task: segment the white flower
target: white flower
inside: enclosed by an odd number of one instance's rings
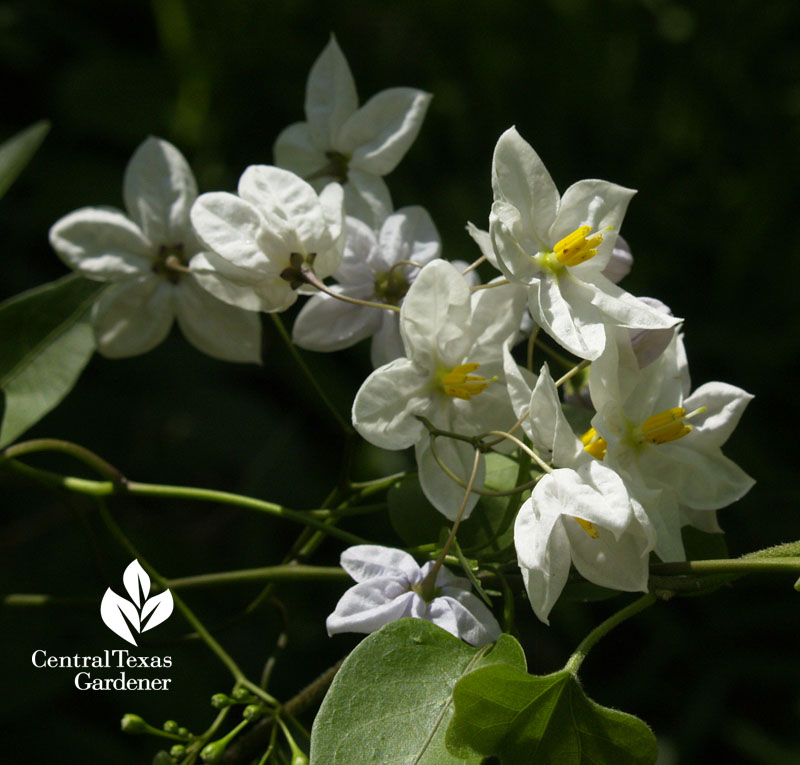
[[[567,581],[571,563],[584,578],[598,585],[624,591],[646,591],[648,579],[648,554],[652,546],[651,535],[639,522],[633,509],[635,504],[628,494],[622,481],[615,473],[594,461],[576,469],[557,469],[542,478],[520,510],[515,521],[514,538],[519,564],[532,609],[543,622],[548,623],[548,615]]]
[[[581,441],[573,432],[564,414],[555,384],[545,363],[532,391],[523,372],[505,348],[505,371],[512,403],[519,418],[529,409],[530,414],[521,424],[539,454],[557,468],[539,480],[530,497],[522,506],[515,522],[515,545],[528,596],[535,613],[544,622],[566,583],[571,562],[584,578],[598,585],[624,591],[647,590],[648,558],[656,540],[655,533],[641,504],[630,495],[620,476],[586,452]]]
[[[329,635],[345,632],[369,633],[392,621],[405,617],[422,618],[434,623],[456,636],[475,646],[481,646],[498,639],[501,633],[498,623],[487,607],[472,593],[468,579],[455,576],[442,566],[435,579],[435,597],[427,603],[420,593],[422,583],[435,564],[429,561],[420,567],[410,555],[400,550],[374,545],[360,545],[347,549],[341,556],[341,565],[357,583],[343,594],[332,614],[327,618],[326,625]]]
[[[304,287],[302,268],[311,268],[320,279],[329,275],[338,267],[342,257],[343,231],[342,190],[338,184],[331,183],[318,195],[310,185],[289,171],[270,166],[250,166],[243,172],[238,185],[238,195],[224,192],[207,193],[200,196],[191,209],[191,218],[196,230],[209,249],[193,265],[193,270],[204,287],[221,300],[251,311],[279,312],[284,310],[296,301],[298,288]]]
[[[112,283],[101,294],[93,308],[92,319],[100,352],[109,357],[124,357],[145,353],[165,339],[175,318],[187,339],[201,351],[226,361],[260,361],[260,324],[257,317],[227,305],[208,294],[198,283],[192,271],[203,250],[190,224],[189,211],[197,193],[195,181],[187,162],[176,148],[164,140],[150,137],[139,146],[125,169],[123,192],[127,214],[113,208],[83,207],[58,220],[50,229],[50,243],[65,263],[87,278]]]
[[[573,184],[561,197],[544,165],[531,147],[512,127],[501,136],[494,151],[492,178],[495,199],[490,216],[490,234],[498,265],[508,279],[527,286],[530,311],[536,323],[569,351],[582,358],[596,359],[606,344],[606,326],[654,329],[674,326],[679,320],[656,311],[612,283],[603,273],[609,262],[620,225],[633,191],[604,181],[586,180]]]
[[[353,424],[362,436],[378,447],[395,450],[415,446],[421,487],[433,505],[453,521],[464,497],[464,488],[442,470],[433,454],[428,432],[418,417],[426,417],[436,428],[469,436],[493,429],[508,428],[515,421],[503,380],[502,346],[517,329],[525,295],[512,284],[471,292],[463,276],[449,263],[436,259],[423,268],[408,291],[400,311],[400,329],[407,358],[400,358],[375,370],[362,385],[353,404]],[[441,437],[436,439],[435,449],[442,462],[466,484],[472,471],[474,449],[464,441]],[[484,479],[485,466],[482,456],[474,486],[480,488]],[[465,518],[478,500],[473,492],[466,507]]]
[[[731,434],[752,396],[740,388],[720,382],[705,383],[689,396],[689,375],[681,336],[677,335],[658,359],[641,370],[627,334],[617,331],[612,337],[604,354],[591,365],[590,391],[597,413],[592,421],[592,428],[583,438],[585,449],[620,474],[631,492],[643,505],[657,532],[656,552],[662,560],[681,560],[685,557],[679,528],[687,522],[709,531],[716,528],[715,511],[741,498],[755,483],[744,471],[722,454],[721,447]]]
[[[306,89],[305,104],[306,122],[293,123],[279,135],[274,146],[275,163],[315,182],[336,180],[344,184],[346,213],[364,220],[375,229],[393,208],[388,189],[381,177],[393,171],[416,137],[431,98],[430,94],[411,88],[393,88],[381,91],[360,108],[353,78],[346,60],[333,36],[310,70]]]
[[[359,219],[347,217],[344,254],[342,262],[333,275],[339,284],[331,286],[332,290],[344,296],[399,306],[420,269],[399,261],[410,261],[423,266],[440,255],[441,246],[438,234],[428,213],[421,207],[407,207],[397,211],[387,218],[377,233]],[[404,355],[398,313],[345,302],[319,292],[309,300],[297,316],[293,329],[293,340],[299,347],[315,351],[334,351],[349,347],[372,335],[371,353],[373,366],[378,367]]]

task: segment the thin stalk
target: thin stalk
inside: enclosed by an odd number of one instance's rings
[[[470,287],[470,291],[474,292],[475,291],[493,288],[503,286],[510,284],[510,282],[506,279],[501,279],[485,284],[477,285]]]
[[[526,364],[526,368],[533,373],[533,356],[535,344],[540,328],[537,324],[532,330],[527,342]]]
[[[317,289],[335,299],[345,302],[361,306],[369,307],[398,312],[400,311],[400,307],[395,305],[353,298],[336,292],[323,283],[308,266],[304,265],[300,268],[301,275],[303,280]]]
[[[784,558],[763,558],[713,559],[653,564],[650,568],[651,573],[658,576],[673,576],[697,574],[736,574],[769,573],[783,572],[796,574],[800,573],[800,557],[786,557]]]
[[[535,345],[567,370],[571,369],[574,365],[574,363],[566,357],[551,348],[540,340],[536,339]]]
[[[559,387],[573,376],[591,364],[591,360],[584,360],[579,363],[573,367],[555,382],[555,386]]]
[[[552,473],[553,468],[545,462],[529,447],[522,441],[509,433],[502,431],[487,431],[484,435],[495,435],[500,438],[509,440],[516,444],[523,451],[546,473]]]
[[[620,624],[656,602],[656,597],[650,593],[641,597],[616,613],[596,627],[578,646],[566,663],[564,669],[576,676],[580,666],[593,646],[609,632]]]
[[[96,454],[82,446],[74,443],[58,439],[35,439],[27,441],[20,442],[6,448],[0,454],[0,463],[29,454],[39,452],[58,452],[68,454],[92,469],[101,476],[116,484],[124,484],[126,480],[123,474],[116,468]]]
[[[224,585],[252,581],[328,581],[349,580],[349,575],[342,568],[305,565],[281,565],[274,566],[205,574],[180,578],[166,579],[164,583],[165,587],[171,590]]]

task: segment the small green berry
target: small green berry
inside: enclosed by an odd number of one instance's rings
[[[176,744],[171,748],[169,753],[172,758],[176,759],[180,759],[186,756],[186,747],[181,744]]]
[[[121,730],[130,734],[138,734],[145,733],[149,727],[145,721],[140,716],[128,713],[130,714],[125,714],[121,720]]]
[[[264,710],[260,705],[256,704],[248,704],[244,709],[242,715],[244,719],[251,721],[255,720],[262,715]]]
[[[215,693],[211,698],[210,704],[213,708],[220,709],[228,706],[232,703],[232,699],[223,693]]]
[[[227,743],[223,738],[206,745],[201,751],[200,756],[204,763],[218,763],[221,759],[225,751]]]
[[[179,727],[177,733],[180,736],[189,738],[190,734],[190,733],[188,729],[184,727]]]
[[[165,732],[170,733],[176,734],[178,732],[179,726],[177,722],[173,720],[169,720],[164,723],[162,727]]]

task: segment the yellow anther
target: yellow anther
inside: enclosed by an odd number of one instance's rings
[[[596,539],[599,538],[599,533],[594,525],[590,522],[584,519],[578,517],[574,517],[577,522],[592,539]]]
[[[587,236],[592,229],[585,225],[580,227],[556,243],[553,249],[554,254],[559,262],[567,266],[576,266],[588,260],[597,254],[597,248],[603,240],[602,234],[598,233],[587,239]]]
[[[490,379],[469,374],[479,368],[480,364],[476,363],[466,363],[455,367],[451,371],[439,374],[439,381],[445,393],[450,396],[464,400],[468,400],[487,389],[490,383],[496,378]]]
[[[682,407],[672,407],[649,417],[641,426],[643,440],[653,444],[661,444],[676,440],[688,434],[692,430],[692,426],[684,423],[686,416],[686,410]]]
[[[581,441],[584,445],[584,450],[597,459],[603,460],[606,454],[607,448],[607,443],[605,439],[599,436],[594,428],[591,428],[581,436]]]

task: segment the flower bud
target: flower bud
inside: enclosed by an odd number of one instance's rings
[[[168,733],[177,734],[179,727],[177,722],[173,720],[169,720],[163,723],[162,729]]]
[[[185,727],[179,727],[177,733],[178,735],[183,737],[187,737],[190,735],[189,730]]]
[[[264,711],[260,705],[256,704],[248,704],[244,709],[242,714],[243,718],[252,721],[256,719],[262,715]]]
[[[245,688],[241,687],[235,689],[232,695],[233,699],[238,702],[247,701],[252,698],[252,694]]]
[[[177,759],[182,759],[186,754],[186,747],[181,744],[177,744],[172,747],[171,748],[169,753],[172,758]]]
[[[148,724],[138,715],[128,713],[124,715],[121,721],[121,731],[131,734],[141,734],[147,732]]]
[[[230,705],[233,700],[224,693],[215,693],[211,698],[210,702],[212,707],[216,709],[221,709],[226,707]]]
[[[308,765],[309,761],[308,757],[301,751],[297,750],[293,755],[291,762],[291,765]]]
[[[216,763],[220,762],[227,746],[227,741],[224,739],[220,739],[206,745],[201,751],[200,756],[204,763]]]

